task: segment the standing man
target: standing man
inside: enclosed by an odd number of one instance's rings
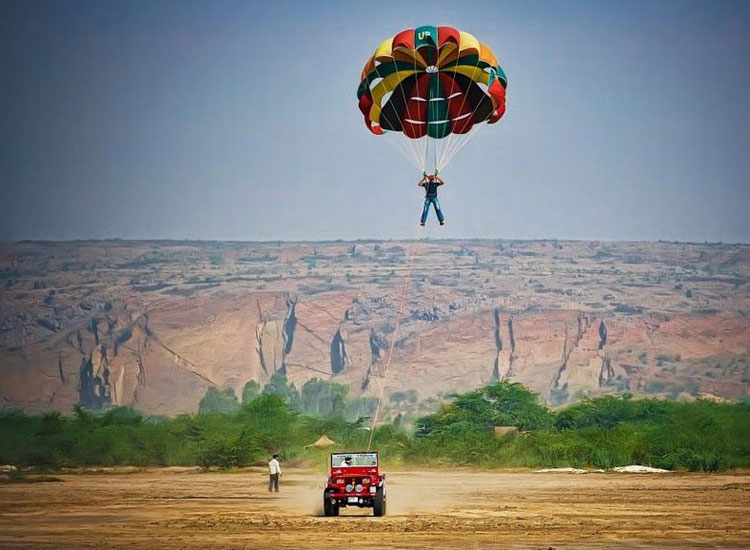
[[[423,178],[418,182],[418,186],[425,188],[425,198],[422,216],[421,215],[420,225],[424,226],[429,212],[429,208],[431,204],[434,206],[440,225],[444,225],[444,218],[437,196],[437,191],[438,187],[444,185],[445,182],[437,176],[437,169],[435,174],[431,174],[423,173]]]
[[[269,492],[279,492],[279,478],[281,475],[281,471],[280,464],[278,460],[278,455],[274,454],[268,464],[269,468]]]

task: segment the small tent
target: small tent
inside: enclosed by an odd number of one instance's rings
[[[308,447],[312,447],[323,448],[332,446],[337,444],[329,438],[324,434],[317,440],[313,443],[305,446]]]

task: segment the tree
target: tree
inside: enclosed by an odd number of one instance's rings
[[[551,425],[553,417],[547,409],[538,403],[536,394],[525,388],[520,384],[504,380],[467,393],[455,395],[452,403],[442,407],[438,413],[420,418],[416,423],[416,431],[418,435],[428,435],[432,433],[443,433],[458,434],[472,432],[490,433],[495,425],[512,425],[524,430],[543,428]]]
[[[409,389],[411,390],[393,392],[389,397],[389,401],[397,407],[401,406],[404,403],[413,404],[417,403],[418,395],[415,389]]]
[[[392,422],[392,424],[396,429],[400,428],[403,420],[403,415],[399,412],[394,418]]]
[[[348,391],[348,387],[343,385],[314,378],[305,383],[302,388],[300,396],[300,406],[303,411],[317,414],[322,416],[335,417],[343,417],[346,407],[346,398]]]
[[[378,399],[375,397],[369,396],[371,397],[358,397],[348,402],[346,408],[346,417],[351,420],[356,420],[373,416],[377,408]]]
[[[237,411],[239,407],[239,403],[237,397],[233,388],[228,388],[220,390],[214,386],[210,386],[201,400],[199,404],[199,413],[231,413]]]
[[[254,380],[249,380],[245,385],[243,389],[242,396],[242,404],[244,405],[249,403],[259,395],[261,391],[260,384]]]
[[[286,376],[278,371],[273,373],[269,381],[263,388],[263,394],[270,394],[279,396],[282,400],[291,406],[297,406],[299,399],[299,393],[293,384],[289,384]]]
[[[410,404],[414,404],[417,402],[418,396],[417,392],[415,389],[412,389],[405,391],[404,394],[406,401]]]

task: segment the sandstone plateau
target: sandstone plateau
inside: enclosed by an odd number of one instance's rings
[[[67,411],[76,403],[95,409],[129,404],[149,413],[172,415],[195,410],[208,386],[233,387],[239,395],[247,380],[266,382],[275,371],[283,371],[298,388],[313,376],[349,385],[351,395],[370,395],[413,388],[423,400],[473,388],[495,379],[519,380],[554,407],[592,395],[622,392],[678,398],[747,399],[750,388],[750,245],[557,241],[429,241],[264,243],[161,241],[22,242],[0,244],[0,406],[33,412],[50,409]],[[404,289],[404,306],[389,373],[384,372]]]

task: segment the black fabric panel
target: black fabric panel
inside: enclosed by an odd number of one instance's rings
[[[399,131],[403,131],[402,123],[405,113],[406,105],[419,74],[408,77],[401,81],[400,85],[396,87],[386,104],[383,108],[381,113],[380,120],[381,127],[386,130]]]
[[[479,85],[466,75],[457,73],[454,78],[459,84],[466,95],[468,101],[474,114],[472,118],[473,123],[479,123],[484,121],[489,118],[494,109],[491,98]]]

